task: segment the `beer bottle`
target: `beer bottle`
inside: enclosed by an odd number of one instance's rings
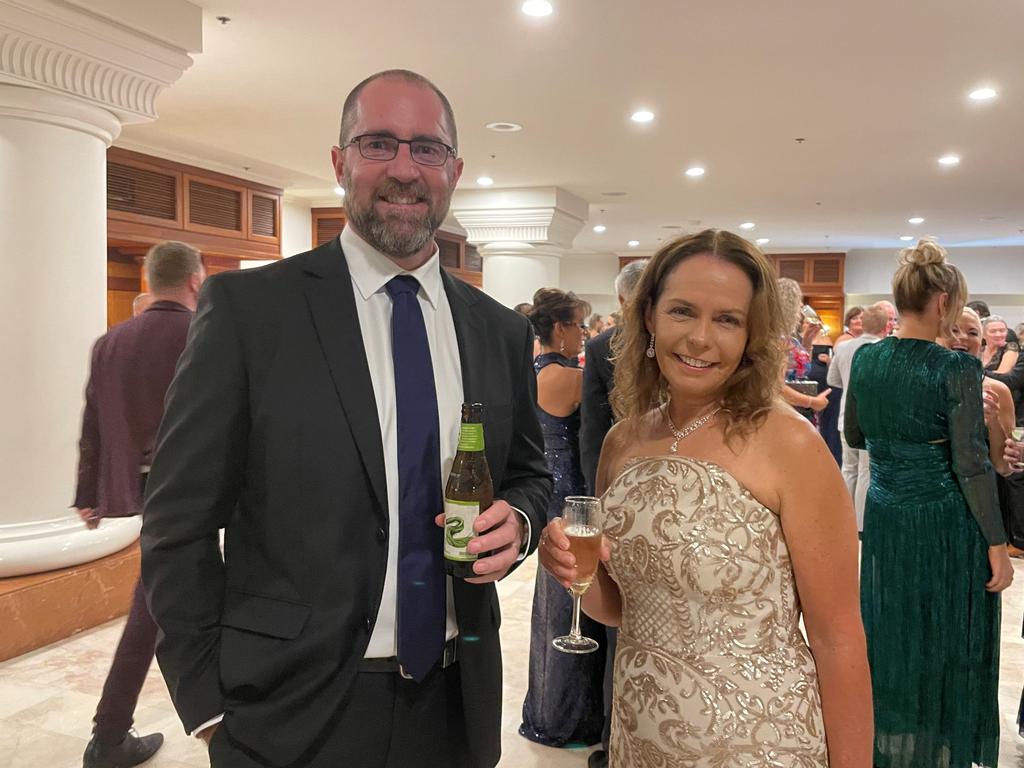
[[[477,558],[487,553],[469,553],[465,547],[477,535],[472,526],[479,514],[489,508],[493,502],[493,486],[485,454],[483,422],[484,405],[477,403],[464,403],[457,452],[445,489],[444,510],[445,515],[444,552],[446,572],[461,579],[474,576],[473,565]]]

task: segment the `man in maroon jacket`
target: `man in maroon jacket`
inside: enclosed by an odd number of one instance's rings
[[[167,391],[184,346],[205,273],[199,252],[185,243],[170,241],[153,246],[145,258],[145,271],[154,301],[144,313],[112,328],[94,344],[80,444],[80,456],[76,497],[73,505],[89,527],[94,529],[104,517],[130,517],[142,512],[142,494]],[[95,714],[93,736],[84,755],[84,768],[126,768],[146,761],[161,747],[164,738],[159,732],[142,738],[130,733],[136,704],[154,654],[157,627],[150,616],[140,582],[136,586],[132,606]]]

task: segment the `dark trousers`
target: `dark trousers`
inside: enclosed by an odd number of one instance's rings
[[[99,742],[110,745],[120,744],[133,724],[133,716],[140,693],[154,656],[157,630],[146,603],[141,578],[137,583],[127,621],[106,680],[94,720],[94,734]]]
[[[472,765],[466,753],[459,670],[459,663],[445,669],[435,668],[420,684],[402,678],[397,673],[375,672],[359,672],[337,714],[323,735],[293,764],[294,768],[338,768],[342,766],[365,768],[403,768],[428,765],[434,768],[467,768]],[[269,764],[232,738],[228,721],[219,727],[210,744],[211,768],[271,768]]]

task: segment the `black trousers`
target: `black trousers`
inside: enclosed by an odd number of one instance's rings
[[[98,741],[108,745],[116,745],[122,741],[133,723],[133,716],[141,690],[154,656],[157,627],[149,612],[141,580],[137,582],[127,620],[106,680],[94,720],[94,733]]]
[[[436,668],[420,683],[404,679],[396,673],[360,671],[335,717],[320,739],[290,766],[272,766],[232,738],[229,721],[219,727],[210,744],[211,768],[338,768],[345,766],[364,768],[406,768],[410,766],[430,766],[434,768],[478,768],[470,762],[465,745],[459,664],[455,663],[446,669]]]

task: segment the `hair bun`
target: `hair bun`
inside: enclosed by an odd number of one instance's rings
[[[946,263],[947,252],[936,241],[926,238],[922,238],[915,247],[906,249],[901,253],[903,263],[924,266],[941,265]]]

